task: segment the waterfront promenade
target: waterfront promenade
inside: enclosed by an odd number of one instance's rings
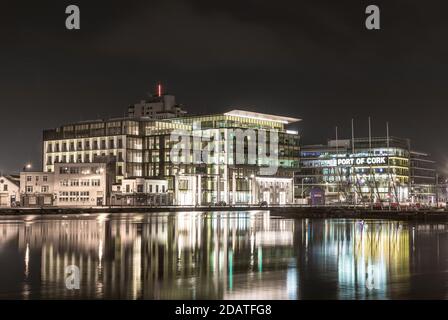
[[[448,211],[441,209],[421,209],[417,210],[413,209],[372,209],[369,207],[354,207],[322,206],[318,207],[304,206],[273,206],[269,207],[251,206],[162,206],[138,206],[108,207],[104,206],[102,207],[55,207],[33,208],[0,208],[0,216],[19,215],[75,215],[88,214],[111,213],[146,213],[150,214],[161,213],[190,212],[211,212],[216,213],[234,211],[269,211],[271,215],[278,216],[296,218],[338,218],[361,219],[381,219],[404,220],[429,220],[448,221]]]

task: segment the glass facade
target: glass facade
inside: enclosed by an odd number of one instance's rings
[[[295,177],[296,191],[296,197],[312,197],[312,190],[320,190],[325,197],[324,204],[343,203],[350,203],[354,204],[386,202],[392,203],[409,201],[410,193],[410,144],[408,140],[394,138],[390,138],[388,142],[386,138],[373,138],[371,139],[355,139],[353,144],[351,140],[329,141],[328,145],[304,146],[301,151],[301,166]]]
[[[412,151],[411,154],[411,193],[412,201],[416,203],[423,203],[432,204],[441,202],[444,197],[441,191],[439,194],[439,188],[437,185],[437,176],[435,166],[435,161],[431,160],[428,154],[420,152]]]

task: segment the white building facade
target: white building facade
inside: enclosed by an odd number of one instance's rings
[[[36,207],[49,206],[53,205],[54,183],[54,177],[53,173],[39,172],[30,172],[26,171],[20,173],[20,190],[21,206],[28,207]]]
[[[16,205],[16,203],[20,201],[20,179],[18,176],[2,175],[0,177],[0,207],[11,207]]]
[[[115,162],[95,162],[93,163],[55,163],[55,172],[22,172],[20,175],[20,185],[21,205],[26,207],[62,206],[77,207],[88,207],[108,205],[113,181],[115,178]]]
[[[108,167],[108,163],[77,163],[61,164],[55,164],[54,182],[55,206],[68,206],[75,207],[84,206],[89,207],[107,205],[109,204],[109,196],[111,192],[114,174],[109,171],[114,169],[115,165]]]

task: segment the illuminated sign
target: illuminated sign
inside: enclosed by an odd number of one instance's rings
[[[387,157],[383,156],[379,156],[375,157],[369,157],[349,158],[343,158],[337,159],[337,166],[352,166],[357,165],[355,166],[369,165],[367,166],[374,165],[380,165],[387,164]]]
[[[341,167],[362,166],[379,166],[388,164],[388,156],[376,156],[374,157],[364,157],[342,158],[322,159],[310,160],[306,160],[302,162],[302,166],[307,168],[318,167],[337,167],[337,166]]]

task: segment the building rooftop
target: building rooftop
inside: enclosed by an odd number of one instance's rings
[[[289,124],[301,121],[301,119],[290,117],[281,116],[261,113],[255,112],[236,109],[235,109],[228,112],[224,113],[225,115],[242,117],[245,118],[249,118],[253,119],[270,121],[279,122],[285,124]]]
[[[354,139],[356,149],[365,149],[369,148],[371,143],[372,148],[382,148],[386,147],[388,143],[391,148],[395,148],[397,147],[406,149],[410,149],[410,140],[408,139],[391,136],[388,140],[387,137],[372,137],[370,141],[368,137],[362,137]],[[326,150],[333,150],[337,148],[346,149],[352,148],[352,139],[339,139],[337,140],[331,139],[327,141],[327,144],[320,144],[302,145],[300,150],[313,150],[317,149]]]
[[[9,180],[9,181],[17,186],[21,185],[20,184],[20,176],[18,175],[0,175],[0,177],[5,179]]]

